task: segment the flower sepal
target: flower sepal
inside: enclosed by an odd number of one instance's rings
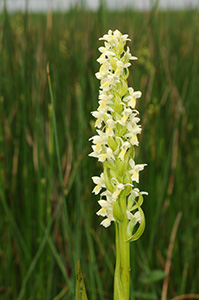
[[[112,205],[113,209],[113,216],[116,221],[122,222],[124,219],[124,217],[121,210],[119,205],[117,201],[113,201],[113,207]]]
[[[127,130],[126,126],[124,126],[118,123],[116,126],[116,127],[118,131],[118,135],[120,136],[124,136],[125,135]]]
[[[127,172],[127,161],[126,160],[122,161],[120,159],[117,163],[118,167],[117,172],[118,176],[121,176],[126,173],[124,172]]]
[[[111,68],[112,66],[113,70],[116,70],[117,66],[117,62],[116,59],[114,59],[111,55],[109,59],[110,60]]]
[[[126,172],[123,177],[122,180],[123,184],[125,187],[121,192],[121,198],[125,198],[129,195],[132,190],[133,185],[131,183],[131,179],[128,173],[129,172]]]
[[[108,146],[114,151],[112,152],[116,151],[118,146],[114,138],[113,138],[109,136],[108,139],[107,144],[108,142]]]
[[[120,97],[122,97],[126,94],[128,90],[128,86],[126,80],[122,78],[119,80],[122,82],[117,83],[117,91]]]
[[[114,103],[113,108],[114,112],[116,112],[120,115],[123,109],[123,107],[121,103],[115,102],[115,105]]]
[[[112,193],[114,192],[114,185],[112,183],[111,178],[112,178],[110,174],[110,172],[106,166],[104,166],[104,182],[107,189],[108,190]]]
[[[121,55],[124,49],[124,47],[126,43],[127,42],[123,42],[122,38],[117,45],[116,49],[116,53],[119,57]]]

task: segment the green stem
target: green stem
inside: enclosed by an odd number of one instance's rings
[[[129,300],[130,278],[130,243],[126,241],[126,233],[128,221],[127,217],[126,217],[123,222],[120,222],[116,223],[116,265],[115,269],[114,288],[114,300]],[[122,200],[123,204],[122,211],[126,213],[126,200],[125,202],[123,198]]]
[[[129,300],[129,290],[130,284],[129,286],[130,280],[130,256],[129,249],[130,251],[130,246],[129,242],[126,241],[126,236],[127,224],[128,224],[126,219],[125,221],[119,224],[119,231],[120,251],[120,262],[121,276],[121,280],[124,297],[122,298],[125,300]]]
[[[119,236],[119,224],[117,223],[115,223],[116,242],[116,264],[115,268],[114,283],[114,300],[117,300],[122,299],[122,288],[120,274],[120,253]]]

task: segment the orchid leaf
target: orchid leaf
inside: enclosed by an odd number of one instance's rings
[[[86,290],[84,282],[83,275],[81,270],[80,261],[78,260],[77,270],[76,283],[76,293],[75,300],[88,300],[86,292]]]

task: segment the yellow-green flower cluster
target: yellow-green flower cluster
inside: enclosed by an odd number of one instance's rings
[[[97,60],[100,64],[100,68],[96,76],[100,81],[99,104],[98,110],[91,113],[96,119],[95,125],[97,134],[90,139],[93,143],[92,147],[93,151],[90,156],[96,157],[99,161],[103,163],[103,171],[101,175],[92,178],[96,185],[93,191],[96,194],[102,193],[98,204],[102,207],[96,214],[106,218],[100,224],[107,228],[113,221],[122,222],[123,218],[128,218],[130,231],[136,223],[140,223],[144,217],[140,206],[143,200],[141,195],[146,192],[141,192],[134,186],[134,182],[139,182],[139,172],[144,169],[145,164],[135,164],[134,157],[134,147],[139,145],[137,135],[141,133],[141,125],[138,124],[140,120],[138,116],[139,112],[135,108],[137,99],[141,97],[141,93],[128,86],[127,80],[129,73],[128,67],[131,65],[130,61],[138,58],[131,55],[129,47],[125,47],[128,40],[128,35],[123,35],[116,29],[113,33],[110,29],[100,40],[104,40],[104,46],[99,48],[101,55]]]

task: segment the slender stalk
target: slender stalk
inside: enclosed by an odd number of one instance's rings
[[[116,243],[116,264],[115,268],[114,283],[114,300],[117,300],[122,299],[122,288],[120,274],[120,251],[119,234],[119,224],[117,223],[115,223]]]
[[[130,283],[129,285],[130,279],[130,272],[129,274],[130,266],[130,257],[129,248],[130,250],[129,244],[130,246],[129,242],[126,241],[126,235],[127,223],[128,221],[127,220],[125,221],[120,223],[119,226],[119,233],[120,253],[120,266],[121,278],[121,282],[123,290],[123,294],[124,294],[122,299],[127,300],[129,300],[129,291]]]
[[[122,222],[120,222],[116,223],[116,265],[115,269],[114,288],[114,300],[129,300],[130,280],[130,244],[131,243],[127,242],[126,233],[128,221],[128,219],[127,219]]]

